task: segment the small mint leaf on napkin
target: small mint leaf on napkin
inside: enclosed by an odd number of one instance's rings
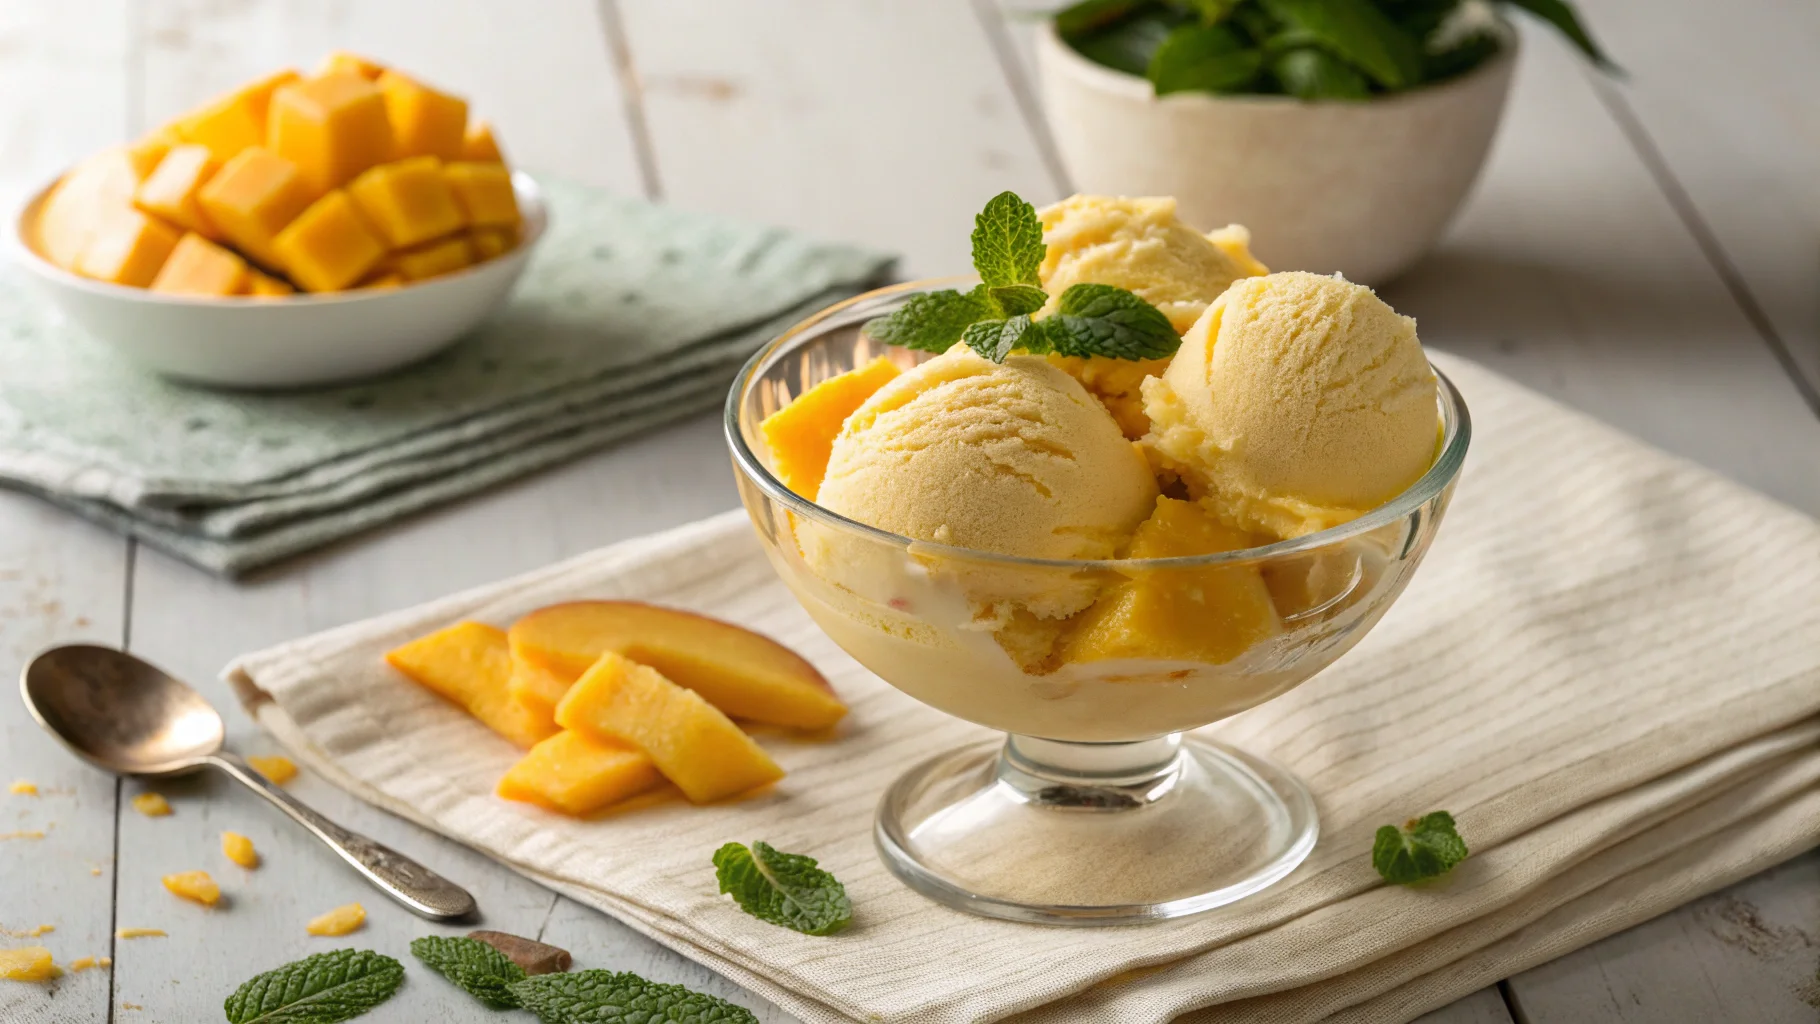
[[[987,289],[987,293],[995,304],[1000,314],[1005,317],[1010,317],[1034,313],[1041,309],[1048,301],[1048,294],[1042,288],[1032,285],[1006,285]]]
[[[989,288],[1011,285],[1040,285],[1038,269],[1046,253],[1041,224],[1033,205],[1007,190],[994,197],[976,217],[976,226],[971,238],[973,264],[983,283]]]
[[[885,316],[868,321],[862,329],[864,334],[879,342],[924,351],[943,352],[960,340],[968,325],[993,317],[992,308],[981,288],[965,294],[950,289],[913,295],[902,306]]]
[[[852,908],[844,887],[833,875],[819,868],[815,859],[802,855],[779,852],[764,842],[754,842],[750,848],[734,841],[720,847],[712,856],[721,893],[730,894],[744,911],[762,920],[810,935],[829,935],[845,927],[851,922]]]
[[[228,1024],[332,1024],[357,1017],[386,1001],[403,982],[404,970],[400,961],[369,950],[344,949],[316,954],[261,974],[240,986],[223,1004]]]
[[[1452,816],[1447,811],[1437,811],[1409,821],[1401,829],[1394,825],[1384,825],[1377,831],[1372,852],[1373,866],[1383,878],[1392,883],[1406,885],[1445,874],[1468,856],[1467,846],[1456,830]]]
[[[1013,351],[1021,348],[1028,352],[1039,353],[1050,350],[1043,324],[1033,321],[1025,314],[1004,320],[989,320],[970,325],[965,332],[964,341],[979,355],[995,363],[1002,363]]]
[[[545,1024],[758,1024],[758,1017],[741,1006],[677,985],[651,982],[635,974],[595,969],[570,973],[535,976],[513,983],[509,988],[522,1007],[532,1012]]]
[[[1055,352],[1069,356],[1100,356],[1131,360],[1164,358],[1176,352],[1181,340],[1163,312],[1129,290],[1101,284],[1077,284],[1066,290],[1060,298],[1056,314],[1042,321],[1047,339]]]
[[[412,954],[449,981],[492,1009],[507,1009],[518,1007],[518,1002],[509,989],[509,985],[526,977],[525,971],[492,945],[470,938],[438,936],[428,936],[413,940],[410,947]]]

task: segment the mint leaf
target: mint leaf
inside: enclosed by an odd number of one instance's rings
[[[743,910],[759,919],[810,935],[828,935],[848,926],[853,910],[843,885],[808,856],[780,852],[762,842],[754,842],[750,848],[730,841],[712,855],[721,894],[730,894]]]
[[[1188,0],[1186,6],[1198,15],[1202,24],[1213,25],[1225,20],[1238,7],[1241,0]]]
[[[245,983],[223,1002],[228,1024],[329,1024],[352,1019],[385,1002],[403,981],[404,971],[401,962],[369,950],[342,949],[313,955],[261,974]]]
[[[1333,54],[1357,68],[1386,89],[1404,89],[1419,83],[1423,71],[1420,43],[1367,0],[1259,0],[1266,11],[1292,29],[1305,32]]]
[[[1046,251],[1042,236],[1042,227],[1033,206],[1011,191],[1005,191],[994,197],[977,216],[975,229],[972,235],[972,258],[975,269],[987,288],[1018,284],[1039,285],[1038,270]]]
[[[993,311],[982,290],[977,288],[965,294],[950,289],[913,295],[902,306],[885,316],[868,321],[862,328],[863,333],[879,342],[925,351],[942,352],[961,339],[967,326],[980,320],[992,318]]]
[[[1238,34],[1223,25],[1189,24],[1172,31],[1153,54],[1146,73],[1159,96],[1182,91],[1230,92],[1240,90],[1255,79],[1263,64],[1263,55],[1255,49],[1248,47]]]
[[[1387,881],[1398,884],[1407,884],[1443,875],[1468,856],[1468,848],[1456,831],[1453,817],[1447,811],[1437,811],[1409,821],[1400,829],[1394,825],[1384,825],[1376,833],[1372,853],[1373,866]]]
[[[1058,33],[1064,37],[1098,31],[1109,27],[1124,19],[1140,9],[1154,5],[1157,0],[1082,0],[1054,13],[1054,23]]]
[[[1283,51],[1272,60],[1271,70],[1286,93],[1307,100],[1345,99],[1360,100],[1369,98],[1369,84],[1362,74],[1325,51],[1313,48],[1302,48]]]
[[[488,1006],[498,1010],[518,1007],[518,1001],[509,990],[509,985],[526,977],[524,970],[491,945],[474,939],[461,937],[429,936],[413,940],[410,947],[412,954],[452,983]]]
[[[758,1024],[758,1018],[748,1010],[724,1000],[676,985],[651,982],[633,973],[595,970],[530,977],[512,984],[509,989],[523,1007],[536,1015],[545,1024]]]
[[[1608,72],[1620,72],[1619,68],[1606,56],[1581,23],[1572,8],[1562,0],[1503,0],[1508,4],[1520,8],[1552,25],[1570,40],[1589,58],[1602,69]]]
[[[1156,50],[1171,31],[1190,20],[1185,14],[1167,6],[1145,7],[1103,29],[1079,33],[1062,32],[1064,40],[1081,55],[1094,63],[1126,73],[1143,77]]]
[[[987,289],[987,293],[995,304],[1001,315],[1008,317],[1033,313],[1039,310],[1047,303],[1048,295],[1041,287],[1020,284],[995,287]]]
[[[1025,314],[1003,320],[983,321],[970,326],[967,330],[964,339],[970,348],[983,357],[995,363],[1002,363],[1014,351],[1020,348],[1036,353],[1047,352],[1050,348],[1042,322],[1034,322]]]
[[[1058,313],[1042,321],[1047,340],[1055,352],[1070,356],[1097,356],[1133,360],[1162,358],[1174,354],[1181,340],[1163,313],[1131,291],[1103,284],[1077,284],[1066,290],[1058,301]]]

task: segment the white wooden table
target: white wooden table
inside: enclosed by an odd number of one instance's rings
[[[913,276],[964,268],[969,217],[985,197],[1009,187],[1040,203],[1070,191],[1045,139],[1025,49],[1027,25],[985,0],[535,0],[366,0],[300,4],[269,0],[8,0],[0,5],[0,187],[8,201],[76,156],[141,131],[205,97],[282,63],[309,63],[331,46],[370,52],[466,93],[497,123],[516,162],[599,185],[897,250]],[[1585,0],[1592,25],[1631,77],[1619,86],[1592,78],[1553,36],[1529,32],[1514,98],[1484,179],[1441,250],[1385,294],[1419,321],[1425,343],[1466,354],[1608,422],[1820,516],[1820,163],[1820,8],[1807,0]],[[213,676],[234,653],[389,610],[735,505],[716,417],[706,416],[231,585],[22,496],[0,491],[0,663],[11,669],[44,644],[85,638],[125,645],[196,683],[228,715],[231,743],[248,753],[273,750]],[[326,945],[303,934],[304,919],[345,901],[364,901],[371,917],[357,944],[398,955],[429,927],[387,902],[254,798],[210,777],[160,785],[177,811],[153,821],[126,806],[140,788],[83,767],[59,750],[10,697],[0,698],[0,780],[33,779],[45,795],[0,798],[0,832],[48,828],[45,839],[0,841],[0,928],[56,927],[44,940],[61,960],[111,954],[114,967],[67,976],[50,988],[0,982],[0,1021],[218,1021],[222,998],[246,977]],[[1428,1020],[1450,1022],[1814,1021],[1820,1017],[1820,855],[1812,854],[1436,1011]],[[473,888],[491,926],[570,947],[579,965],[618,967],[719,992],[784,1022],[788,1015],[594,913],[304,776],[293,791],[325,812],[423,859]],[[368,1020],[465,1022],[497,1019],[451,988],[416,970],[400,995]],[[196,867],[225,879],[233,904],[213,913],[172,899],[158,876]],[[267,860],[251,875],[223,863],[217,838],[224,827],[250,834]],[[116,927],[163,927],[171,937],[114,941]]]

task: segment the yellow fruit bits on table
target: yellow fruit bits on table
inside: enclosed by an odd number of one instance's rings
[[[349,934],[362,926],[366,918],[366,913],[361,903],[351,903],[333,909],[310,920],[306,926],[306,930],[310,935],[325,936],[339,936]]]
[[[206,871],[190,871],[163,876],[162,883],[167,890],[180,897],[209,906],[214,906],[219,902],[221,894],[219,886]]]
[[[161,794],[154,792],[143,792],[133,797],[131,803],[135,810],[148,817],[156,817],[167,816],[172,813],[172,809],[168,802]]]
[[[249,837],[230,831],[223,831],[221,838],[223,854],[230,860],[244,868],[250,869],[258,867],[261,862],[260,857]]]
[[[14,949],[0,950],[0,980],[31,982],[47,981],[56,978],[61,972],[55,965],[49,950],[42,946],[30,946]]]
[[[249,755],[244,758],[248,765],[275,784],[282,785],[292,780],[298,773],[297,767],[289,758],[278,755],[261,756],[257,755]]]

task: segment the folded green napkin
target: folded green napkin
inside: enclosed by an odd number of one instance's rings
[[[285,395],[219,391],[168,381],[135,368],[61,319],[16,273],[0,277],[0,483],[30,491],[212,571],[234,575],[720,404],[739,364],[781,328],[820,307],[883,281],[891,258],[850,247],[817,243],[787,232],[664,207],[546,179],[552,223],[512,300],[469,338],[429,361],[370,382]]]

